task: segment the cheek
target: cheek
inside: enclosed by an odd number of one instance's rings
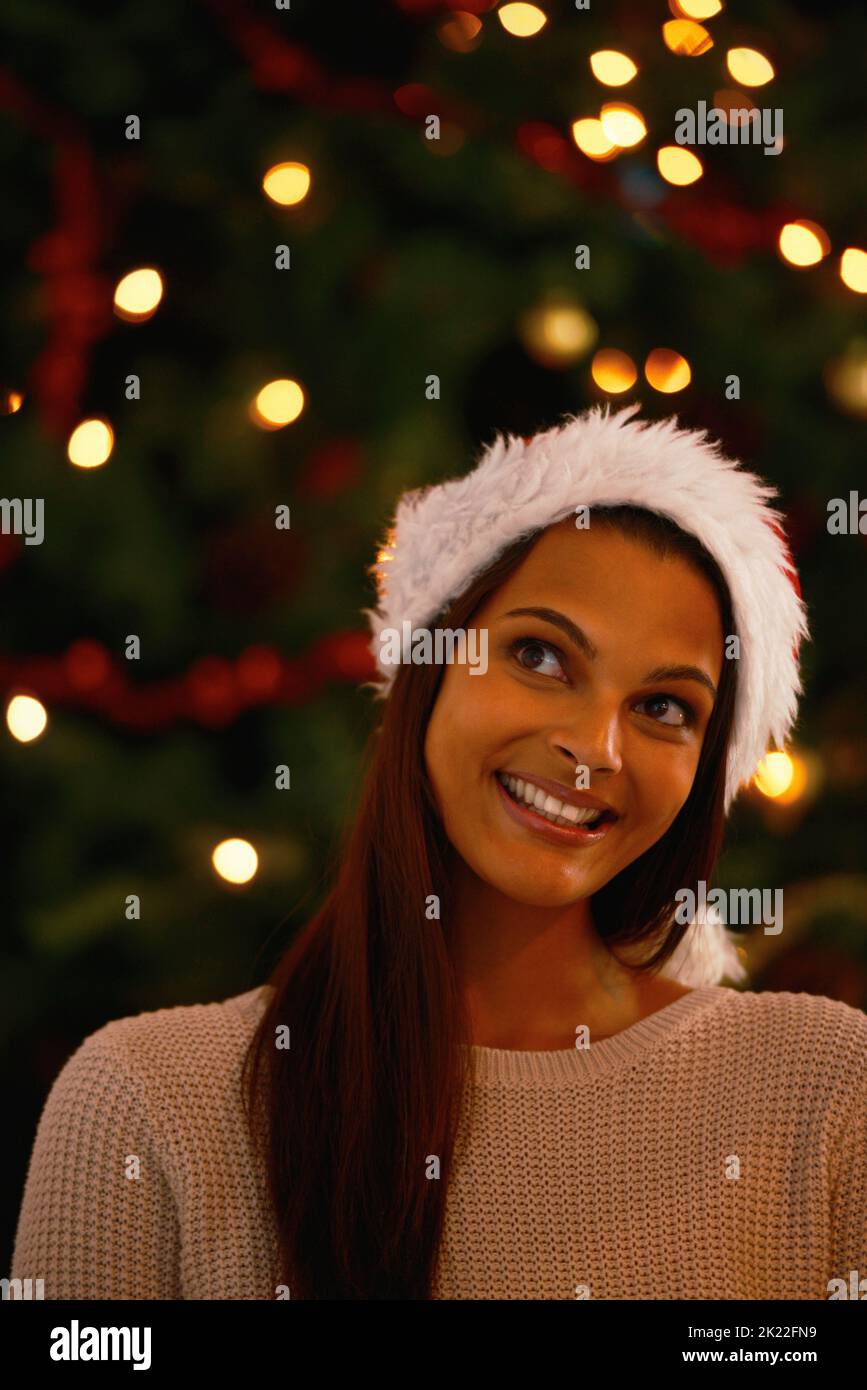
[[[453,692],[447,687],[448,675],[436,702],[429,722],[424,748],[425,761],[430,779],[436,793],[441,812],[453,797],[457,780],[466,755],[467,740],[471,737],[471,729],[468,725],[465,706],[453,697]]]
[[[447,769],[455,771],[475,760],[492,736],[492,710],[483,697],[488,692],[484,689],[478,694],[472,688],[481,678],[470,679],[463,667],[448,668],[430,718],[425,746],[425,752],[431,763],[436,763],[440,773]]]
[[[634,769],[634,783],[641,812],[639,824],[653,829],[658,834],[662,834],[675,819],[690,794],[698,764],[700,747],[687,747],[675,748],[660,743],[649,750]]]
[[[448,826],[477,811],[477,804],[473,800],[486,777],[496,770],[496,750],[502,738],[502,722],[492,709],[485,677],[470,677],[464,668],[448,668],[429,722],[424,747],[425,762],[441,815]]]

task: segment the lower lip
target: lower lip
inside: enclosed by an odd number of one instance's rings
[[[541,816],[527,806],[514,800],[496,776],[494,780],[501,796],[504,808],[513,820],[528,829],[532,830],[557,844],[574,846],[592,844],[602,840],[617,822],[606,819],[601,825],[591,828],[577,825],[573,828],[559,826]]]

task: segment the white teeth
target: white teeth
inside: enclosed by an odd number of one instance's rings
[[[578,807],[547,794],[529,782],[502,774],[497,775],[516,799],[520,800],[554,823],[570,827],[583,824],[589,825],[599,819],[603,813],[594,808]]]

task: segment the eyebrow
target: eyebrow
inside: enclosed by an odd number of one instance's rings
[[[504,617],[528,616],[534,617],[558,627],[589,660],[595,660],[598,655],[597,649],[580,627],[565,615],[557,610],[541,607],[525,607],[511,610]],[[648,673],[640,683],[644,684],[665,680],[690,680],[705,686],[715,700],[717,695],[717,690],[711,678],[699,667],[686,664],[658,666]]]

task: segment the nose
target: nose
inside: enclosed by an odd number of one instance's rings
[[[580,766],[588,767],[591,777],[599,775],[612,776],[622,769],[621,735],[619,706],[613,701],[600,701],[584,704],[566,724],[560,724],[550,732],[551,745],[561,760],[568,761],[572,770],[570,781],[574,780],[575,769]]]

